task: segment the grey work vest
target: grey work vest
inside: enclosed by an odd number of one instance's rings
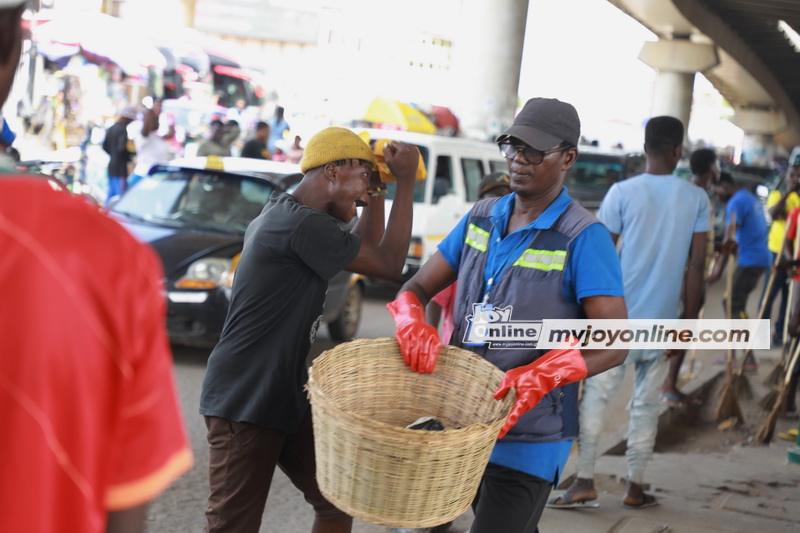
[[[495,279],[485,301],[496,309],[508,313],[501,321],[512,320],[506,327],[514,327],[514,323],[547,319],[575,319],[584,317],[582,307],[565,299],[562,289],[563,275],[569,258],[568,251],[573,240],[590,224],[599,223],[598,219],[573,200],[565,209],[550,229],[529,230],[530,240],[524,252]],[[478,202],[471,211],[463,244],[454,312],[455,324],[451,343],[477,353],[504,371],[531,363],[546,351],[534,348],[529,341],[523,348],[512,342],[472,345],[464,342],[475,310],[474,305],[484,302],[483,279],[492,232],[491,211],[499,197]],[[578,437],[578,383],[558,388],[546,395],[534,409],[522,415],[503,441],[554,442]]]

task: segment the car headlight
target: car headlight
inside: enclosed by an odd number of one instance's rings
[[[196,261],[189,266],[186,274],[175,283],[176,288],[191,289],[210,289],[217,288],[224,285],[228,279],[233,277],[234,260],[222,258],[205,258]]]

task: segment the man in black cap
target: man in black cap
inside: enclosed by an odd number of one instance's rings
[[[578,430],[578,381],[623,363],[627,350],[543,350],[524,332],[512,339],[490,339],[477,331],[513,322],[534,322],[550,318],[626,319],[620,266],[609,232],[594,216],[570,198],[564,185],[565,175],[576,161],[580,124],[576,110],[569,104],[553,99],[535,98],[528,101],[510,128],[496,140],[509,163],[510,195],[479,201],[442,243],[429,261],[401,289],[396,300],[388,304],[397,326],[396,336],[406,362],[414,371],[433,372],[441,342],[435,328],[425,323],[424,303],[454,281],[458,281],[451,345],[468,348],[507,372],[494,397],[502,398],[510,387],[516,388],[517,400],[499,436],[472,508],[476,514],[471,533],[519,533],[535,531],[548,497],[566,463]]]

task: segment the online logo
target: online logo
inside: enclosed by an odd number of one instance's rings
[[[512,321],[512,306],[497,308],[489,304],[473,304],[473,313],[466,317],[468,324],[463,341],[465,345],[481,346],[486,345],[491,349],[516,348],[536,348],[541,333],[543,322],[539,320],[527,321]]]

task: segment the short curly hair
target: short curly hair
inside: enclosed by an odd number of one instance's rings
[[[647,151],[660,152],[671,150],[678,146],[682,145],[684,134],[684,126],[680,120],[671,116],[658,116],[650,119],[645,128],[645,148]]]

